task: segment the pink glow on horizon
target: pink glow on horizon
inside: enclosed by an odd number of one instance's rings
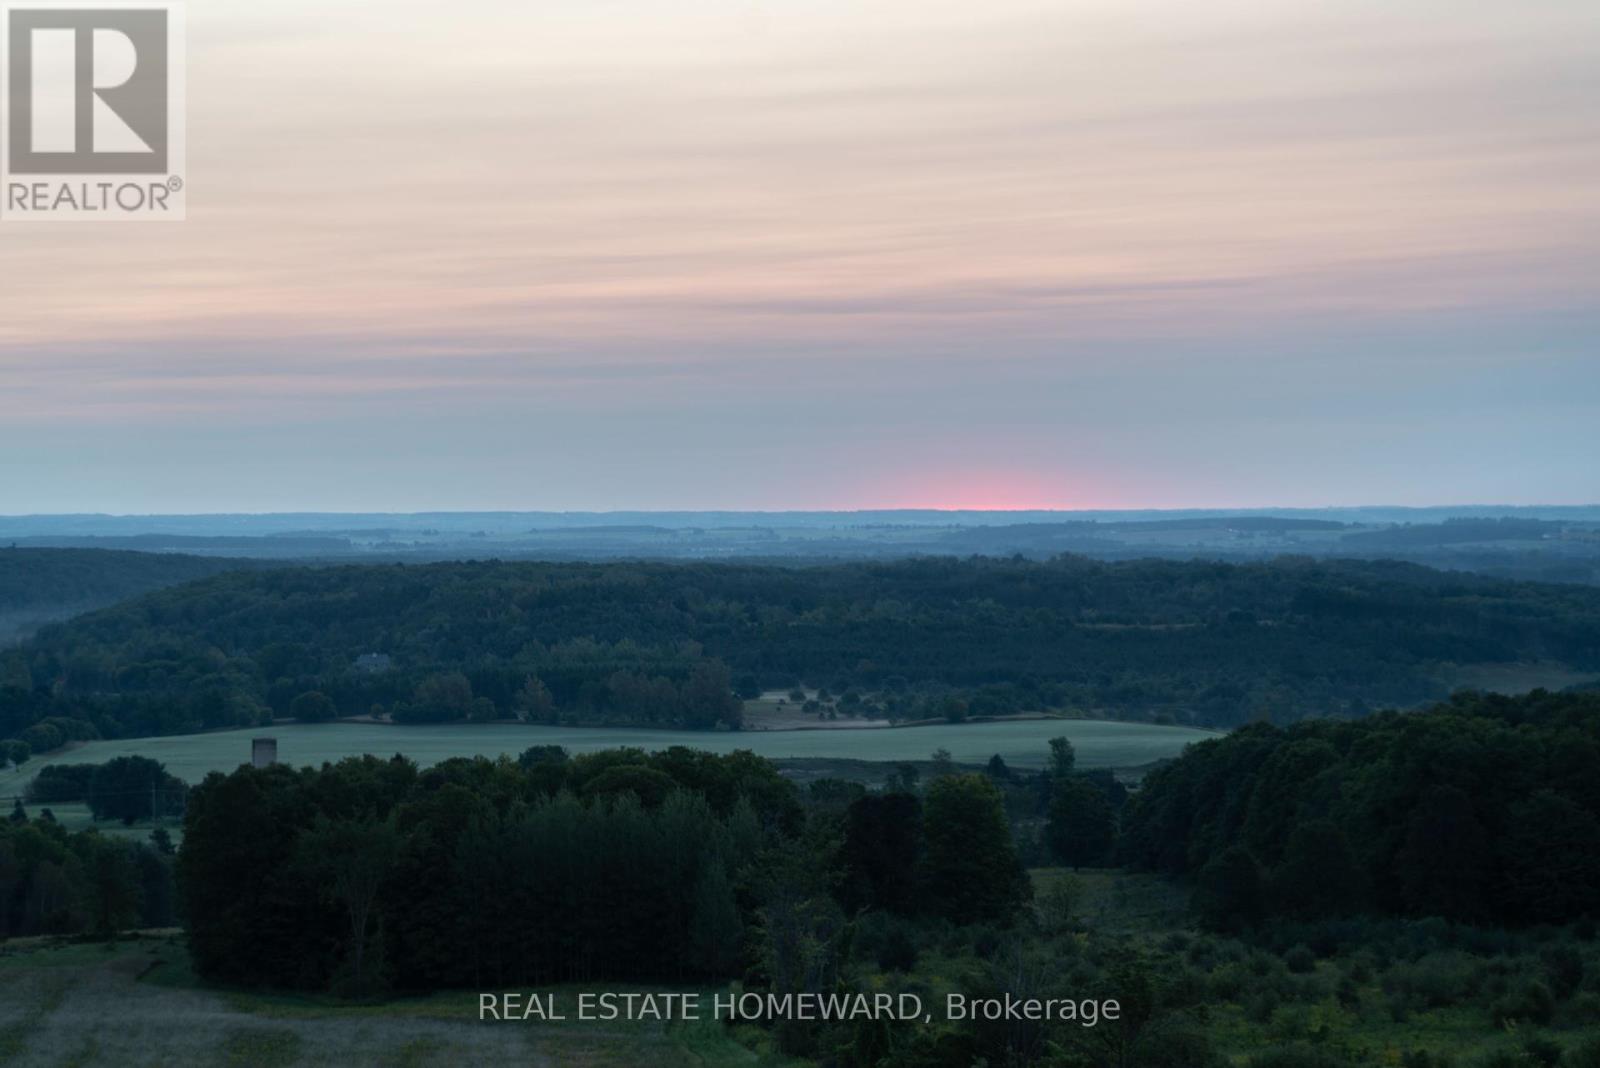
[[[851,507],[878,509],[929,509],[945,511],[1017,511],[1094,509],[1120,506],[1104,488],[1080,476],[1066,472],[1045,474],[1016,467],[999,466],[991,467],[963,467],[918,473],[894,479],[892,485],[866,488],[858,495],[865,500]]]

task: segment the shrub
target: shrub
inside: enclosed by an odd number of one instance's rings
[[[970,951],[981,959],[992,959],[1000,950],[1003,943],[1003,934],[999,929],[987,923],[973,926],[969,931]]]
[[[1309,947],[1303,944],[1298,944],[1290,949],[1284,956],[1284,961],[1287,968],[1293,974],[1307,974],[1315,970],[1316,964],[1316,956]]]
[[[1371,982],[1376,970],[1376,966],[1373,954],[1367,950],[1362,950],[1351,957],[1346,967],[1346,972],[1351,981],[1357,984],[1365,984]]]
[[[1571,1026],[1587,1026],[1600,1022],[1600,994],[1592,991],[1582,991],[1575,995],[1564,1007],[1562,1014],[1565,1023]]]
[[[1451,1068],[1451,1062],[1447,1057],[1419,1049],[1405,1052],[1401,1057],[1400,1068]]]
[[[1039,896],[1036,907],[1041,926],[1047,933],[1058,934],[1076,929],[1076,915],[1082,903],[1084,890],[1082,881],[1074,875],[1066,874],[1053,882],[1045,892]]]
[[[1347,1068],[1348,1062],[1327,1050],[1301,1044],[1272,1048],[1255,1055],[1247,1062],[1248,1068]]]
[[[1276,971],[1279,966],[1279,962],[1273,955],[1263,952],[1257,951],[1251,953],[1246,960],[1246,965],[1250,973],[1260,978],[1264,978]]]
[[[1524,1037],[1522,1044],[1523,1055],[1532,1063],[1547,1068],[1556,1068],[1562,1058],[1562,1050],[1560,1045],[1547,1037],[1537,1034],[1529,1034]]]
[[[1218,941],[1207,935],[1192,938],[1184,954],[1185,958],[1189,964],[1208,972],[1216,968],[1221,961],[1226,959],[1222,948]]]
[[[1451,951],[1429,954],[1414,962],[1396,964],[1383,976],[1382,987],[1391,999],[1413,1010],[1446,1007],[1470,999],[1482,981],[1479,966],[1471,957],[1463,953]]]
[[[1470,1062],[1470,1068],[1534,1068],[1535,1063],[1524,1052],[1509,1050],[1497,1050],[1484,1055]]]
[[[876,958],[879,969],[886,972],[909,972],[915,967],[919,956],[918,948],[903,924],[895,924],[886,931],[878,947]]]
[[[1134,1050],[1135,1062],[1142,1068],[1226,1068],[1229,1060],[1215,1050],[1204,1030],[1179,1014],[1173,1014],[1156,1021],[1139,1037]]]
[[[1554,1011],[1554,997],[1548,986],[1541,981],[1532,980],[1523,982],[1493,1003],[1490,1012],[1496,1026],[1504,1027],[1508,1025],[1525,1022],[1543,1025],[1549,1023]]]
[[[1260,1024],[1265,1024],[1269,1022],[1281,1003],[1281,999],[1275,991],[1269,989],[1255,993],[1245,1004],[1244,1009],[1246,1017],[1253,1022]]]
[[[1545,947],[1540,954],[1540,960],[1548,983],[1556,998],[1563,999],[1572,995],[1578,988],[1584,976],[1584,961],[1577,949],[1569,944],[1560,943]]]
[[[1600,1068],[1600,1038],[1591,1038],[1568,1050],[1563,1057],[1560,1063],[1563,1068]]]

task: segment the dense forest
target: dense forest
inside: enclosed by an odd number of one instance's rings
[[[136,595],[253,564],[192,556],[128,551],[83,551],[24,548],[0,547],[0,646],[21,638],[39,624],[109,605]]]
[[[1528,924],[1569,922],[1594,913],[1600,892],[1600,694],[1534,694],[1519,698],[1463,693],[1423,714],[1387,712],[1358,721],[1310,721],[1284,729],[1254,724],[1195,746],[1148,776],[1124,813],[1120,854],[1129,863],[1199,880],[1201,913],[1229,930],[1274,918],[1321,919],[1370,912],[1400,916],[1433,916],[1464,923]]]
[[[1050,561],[974,558],[789,568],[756,565],[473,563],[280,568],[234,572],[160,591],[45,629],[24,647],[0,655],[0,738],[23,738],[36,751],[73,736],[178,733],[289,716],[307,719],[373,714],[411,722],[517,717],[542,722],[738,727],[740,693],[804,683],[830,689],[848,712],[898,718],[979,716],[1045,708],[1210,725],[1362,714],[1375,705],[1409,706],[1446,695],[1457,665],[1540,660],[1600,671],[1600,590],[1499,581],[1402,564],[1284,559],[1262,564],[1148,561],[1109,564],[1064,556]]]
[[[796,832],[800,813],[793,791],[770,763],[742,753],[721,758],[680,748],[653,757],[629,749],[578,757],[534,749],[519,762],[456,759],[421,772],[408,760],[351,759],[316,770],[242,768],[230,776],[213,773],[191,793],[178,872],[195,965],[202,975],[231,982],[289,987],[397,985],[404,988],[528,983],[589,978],[689,977],[727,974],[741,948],[735,888],[766,836]]]
[[[0,942],[8,937],[59,934],[113,935],[130,927],[169,927],[177,920],[171,840],[163,830],[146,843],[106,837],[94,831],[67,832],[46,805],[32,818],[18,799],[6,820],[0,821]]]

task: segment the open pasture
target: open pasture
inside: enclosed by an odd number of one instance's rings
[[[473,1065],[702,1066],[742,1065],[763,1068],[794,1063],[762,1051],[766,1038],[746,1027],[736,1034],[714,1021],[478,1021],[477,994],[464,990],[378,1003],[343,1003],[312,996],[259,994],[206,987],[191,973],[180,934],[163,932],[113,944],[74,943],[51,939],[17,939],[0,949],[0,1064],[25,1068],[215,1065],[236,1068],[304,1068],[362,1066],[381,1068]],[[584,987],[544,988],[570,1007]],[[756,1050],[737,1040],[746,1034]],[[636,989],[618,984],[606,990]]]
[[[562,745],[574,754],[631,745],[654,751],[679,744],[720,753],[746,748],[766,757],[887,761],[925,760],[937,749],[946,748],[957,763],[982,763],[998,752],[1009,765],[1024,768],[1044,766],[1050,737],[1066,736],[1075,744],[1079,768],[1134,767],[1176,755],[1189,743],[1216,735],[1196,729],[1110,721],[1046,719],[872,729],[713,732],[532,726],[517,724],[449,725],[393,725],[364,723],[288,724],[259,729],[88,742],[30,760],[23,768],[0,772],[0,796],[13,795],[46,764],[98,762],[133,753],[161,761],[172,774],[196,783],[211,771],[229,771],[249,760],[251,737],[275,736],[280,760],[294,765],[314,765],[368,753],[384,757],[401,753],[426,766],[454,757],[515,755],[534,745]]]

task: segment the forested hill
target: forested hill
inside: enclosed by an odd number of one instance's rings
[[[1470,924],[1560,924],[1591,913],[1600,887],[1600,696],[1536,692],[1519,698],[1464,693],[1415,715],[1380,714],[1358,722],[1301,723],[1284,730],[1260,724],[1191,747],[1178,759],[1150,774],[1124,814],[1119,850],[1127,862],[1174,874],[1198,876],[1197,908],[1205,922],[1228,930],[1276,918],[1318,919],[1361,912],[1433,917]]]
[[[0,547],[0,644],[6,644],[40,623],[60,619],[121,601],[145,592],[212,575],[239,566],[241,562],[185,555],[122,551]]]
[[[719,564],[566,564],[493,562],[288,568],[234,572],[158,592],[43,630],[28,645],[0,657],[0,739],[47,715],[91,721],[104,733],[160,733],[257,722],[272,714],[316,717],[374,712],[412,721],[521,716],[536,720],[710,727],[737,724],[738,707],[728,693],[803,683],[832,691],[840,714],[971,716],[1050,707],[1227,726],[1257,719],[1358,714],[1378,705],[1408,706],[1441,696],[1459,679],[1457,665],[1540,660],[1600,671],[1600,591],[1579,587],[1513,583],[1392,563],[1285,559],[1252,565],[1159,561],[1101,563],[1067,556],[1053,561],[930,559],[806,568]]]

